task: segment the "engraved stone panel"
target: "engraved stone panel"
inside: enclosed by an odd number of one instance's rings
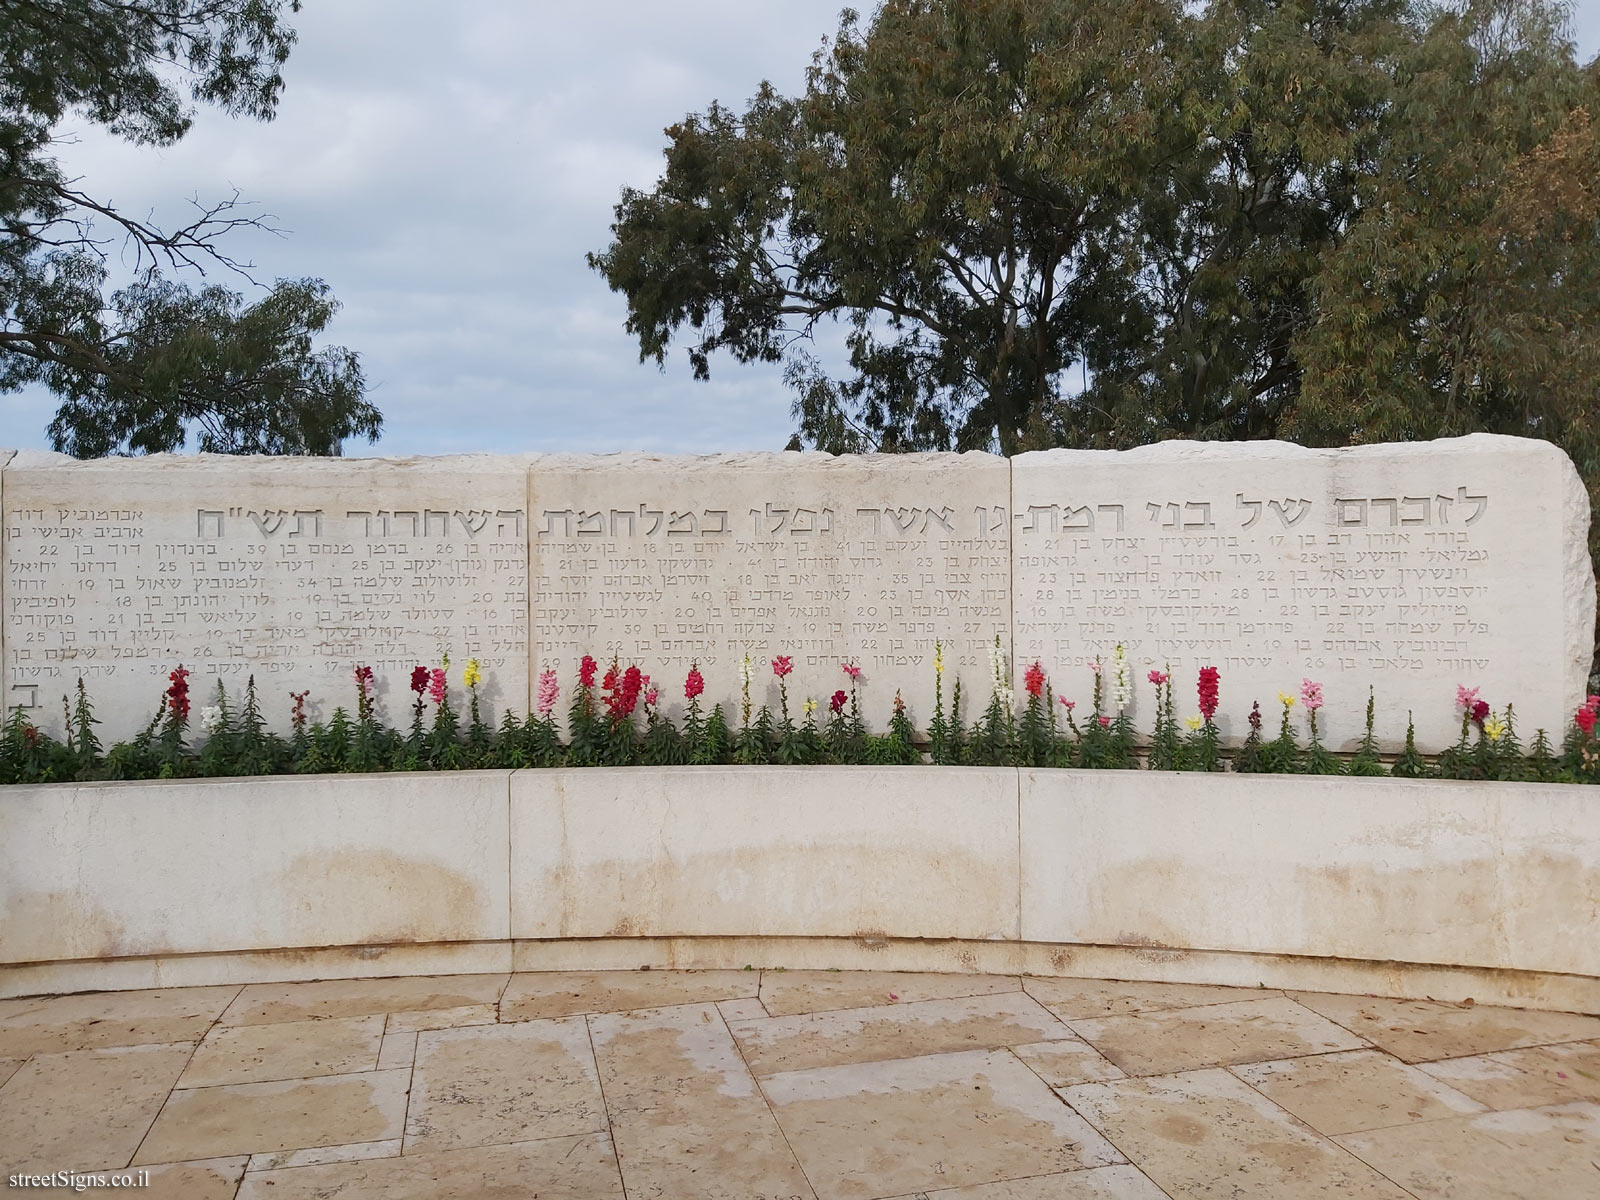
[[[1219,725],[1231,742],[1243,739],[1251,701],[1260,699],[1268,737],[1278,728],[1280,691],[1298,695],[1304,677],[1325,685],[1319,729],[1330,747],[1350,749],[1362,734],[1369,683],[1376,689],[1377,729],[1394,749],[1414,713],[1419,747],[1437,751],[1460,735],[1456,685],[1477,686],[1496,711],[1512,701],[1525,741],[1543,726],[1557,743],[1584,691],[1592,649],[1594,582],[1587,549],[1588,497],[1572,464],[1558,448],[1542,441],[1478,434],[1435,442],[1316,451],[1284,443],[1165,443],[1122,453],[1054,450],[1013,459],[1016,669],[1039,658],[1058,693],[1086,710],[1094,679],[1086,665],[1123,642],[1135,667],[1134,720],[1147,733],[1155,717],[1150,668],[1173,669],[1176,716],[1197,713],[1196,675],[1203,664],[1221,669]],[[1293,720],[1304,739],[1305,709],[1297,703]]]
[[[3,519],[5,495],[5,470],[16,452],[9,449],[0,449],[0,721],[10,715],[6,684],[5,667],[8,662],[6,655],[6,623],[4,616],[6,609],[9,562],[5,552],[6,534],[6,525]]]
[[[676,718],[684,708],[683,678],[696,660],[706,681],[705,711],[720,700],[735,727],[740,717],[740,660],[747,651],[754,660],[752,701],[778,710],[779,695],[770,660],[783,653],[794,659],[788,683],[791,715],[800,722],[803,698],[826,699],[848,683],[840,663],[853,657],[863,669],[861,700],[868,724],[881,729],[899,688],[917,728],[926,728],[934,701],[934,640],[946,645],[946,695],[958,669],[964,681],[963,713],[969,717],[988,703],[988,652],[997,633],[1010,652],[1009,468],[1004,459],[977,453],[838,458],[820,454],[787,453],[673,458],[634,454],[594,457],[554,456],[537,460],[530,479],[535,669],[555,666],[567,697],[582,653],[636,663],[662,683],[662,709]]]
[[[412,459],[285,459],[171,455],[78,462],[61,455],[23,451],[5,468],[4,525],[5,704],[27,706],[41,727],[60,733],[62,695],[85,677],[109,742],[135,734],[157,710],[170,670],[188,666],[194,712],[209,702],[220,679],[236,701],[253,674],[269,722],[287,728],[292,692],[309,691],[308,714],[326,719],[337,705],[355,712],[353,668],[362,663],[375,670],[379,716],[400,727],[409,721],[408,671],[451,653],[451,687],[460,700],[460,664],[476,655],[486,677],[480,692],[491,711],[525,707],[527,671],[527,458],[483,455]]]

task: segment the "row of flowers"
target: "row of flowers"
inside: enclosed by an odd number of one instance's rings
[[[336,708],[326,723],[307,716],[308,690],[291,694],[290,735],[270,731],[252,677],[236,701],[221,684],[198,715],[199,738],[191,727],[190,672],[181,665],[171,672],[155,718],[134,739],[103,749],[87,688],[79,679],[75,698],[63,696],[65,737],[53,738],[16,709],[0,729],[0,783],[486,768],[708,764],[916,764],[1287,773],[1584,782],[1600,782],[1600,695],[1587,697],[1557,750],[1543,729],[1524,748],[1510,703],[1496,713],[1474,688],[1457,687],[1461,732],[1457,744],[1428,759],[1418,752],[1411,727],[1402,752],[1390,762],[1381,758],[1373,728],[1375,701],[1369,688],[1365,734],[1353,756],[1341,758],[1322,744],[1317,717],[1325,702],[1321,683],[1303,678],[1297,693],[1280,693],[1276,735],[1269,735],[1259,701],[1252,703],[1243,745],[1225,748],[1217,725],[1222,679],[1216,666],[1200,667],[1195,684],[1198,712],[1178,720],[1171,670],[1149,670],[1157,715],[1147,737],[1137,731],[1130,716],[1134,673],[1120,644],[1108,662],[1094,661],[1092,710],[1080,715],[1074,701],[1056,698],[1039,661],[1025,668],[1019,707],[998,638],[990,655],[989,704],[971,723],[963,716],[960,680],[946,694],[943,646],[934,646],[934,706],[925,739],[918,736],[899,691],[894,696],[886,729],[875,734],[862,716],[863,669],[853,661],[841,663],[841,686],[822,701],[807,697],[791,712],[788,683],[793,658],[779,655],[769,663],[780,697],[777,711],[751,700],[758,666],[747,654],[740,664],[741,702],[735,715],[716,704],[704,710],[705,678],[695,663],[680,685],[687,706],[677,722],[662,711],[662,685],[635,665],[583,657],[561,722],[562,685],[554,668],[538,673],[533,712],[486,719],[480,693],[484,675],[477,659],[468,660],[460,678],[467,694],[465,711],[458,713],[451,696],[448,655],[438,666],[417,665],[410,673],[410,728],[392,728],[376,717],[376,676],[368,665],[354,669],[354,709]],[[1297,706],[1307,715],[1304,738],[1293,717]]]

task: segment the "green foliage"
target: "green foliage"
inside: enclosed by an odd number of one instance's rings
[[[1310,730],[1310,743],[1301,768],[1306,774],[1319,775],[1346,775],[1345,765],[1322,745],[1317,724],[1317,710],[1308,706],[1308,719]]]
[[[1408,711],[1408,725],[1404,748],[1390,769],[1390,774],[1396,777],[1417,779],[1427,777],[1430,773],[1429,768],[1418,751],[1415,740],[1414,721]]]
[[[1348,773],[1353,776],[1364,777],[1376,777],[1386,773],[1379,757],[1374,729],[1375,713],[1375,693],[1369,685],[1369,697],[1366,708],[1364,735],[1348,767]]]
[[[1297,773],[1303,770],[1302,752],[1292,725],[1290,715],[1292,704],[1286,701],[1282,703],[1283,712],[1278,736],[1261,747],[1260,754],[1261,769],[1266,772],[1280,774]]]
[[[358,356],[340,347],[314,347],[338,307],[320,279],[282,280],[253,304],[215,283],[198,289],[162,276],[160,271],[225,267],[244,273],[221,246],[224,235],[237,227],[267,227],[234,197],[201,206],[182,227],[163,229],[85,191],[62,171],[56,149],[72,136],[63,123],[89,121],[138,146],[168,147],[187,133],[194,114],[178,87],[186,80],[190,100],[261,120],[272,118],[283,83],[281,71],[296,36],[284,19],[285,0],[160,0],[149,5],[6,0],[0,14],[0,393],[39,383],[62,401],[48,432],[55,447],[82,457],[179,449],[194,435],[200,449],[227,453],[338,454],[346,437],[377,438],[382,417],[366,399]],[[106,298],[108,250],[119,242],[137,272],[134,282]]]
[[[700,752],[691,760],[700,765],[721,764],[729,761],[733,738],[722,707],[719,703],[714,705],[711,713],[707,719],[704,737]]]

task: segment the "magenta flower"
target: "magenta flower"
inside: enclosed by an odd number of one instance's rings
[[[430,698],[436,705],[440,705],[444,702],[447,692],[447,676],[444,668],[433,668],[430,673],[428,688]]]
[[[852,662],[846,662],[841,664],[842,669],[847,676],[854,681],[859,680],[862,673],[861,667]]]
[[[692,700],[703,693],[705,685],[703,677],[699,671],[697,665],[692,665],[685,682],[685,698]]]
[[[1103,715],[1098,718],[1099,725],[1103,728],[1108,728],[1111,722],[1111,717]]]
[[[784,655],[775,657],[772,661],[773,674],[781,679],[792,672],[792,660],[791,656]]]
[[[1075,701],[1062,697],[1060,698],[1060,702],[1070,713],[1075,707]]]
[[[657,703],[659,695],[658,689],[652,687],[645,692],[644,701],[647,707],[654,707]]]
[[[1151,670],[1148,674],[1148,681],[1153,684],[1160,685],[1165,684],[1169,678],[1167,674],[1158,670]]]

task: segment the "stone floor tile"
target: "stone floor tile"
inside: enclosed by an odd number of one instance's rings
[[[73,995],[0,1000],[0,1058],[25,1057],[31,1054],[141,1044],[168,1044],[184,1041],[198,1041],[241,989],[234,986],[77,994]]]
[[[1050,1087],[1064,1087],[1089,1082],[1097,1082],[1124,1077],[1125,1073],[1080,1039],[1072,1039],[1035,1043],[1011,1047],[1012,1052]]]
[[[1060,1094],[1169,1196],[1264,1200],[1407,1200],[1405,1193],[1358,1158],[1310,1130],[1228,1071],[1212,1069],[1152,1078],[1129,1079],[1062,1089]]]
[[[1483,1006],[1465,1007],[1453,1004],[1324,993],[1291,993],[1296,1000],[1409,1063],[1460,1057],[1541,1044],[1600,1038],[1600,1018],[1563,1013]]]
[[[761,1086],[820,1200],[859,1200],[945,1186],[963,1186],[1125,1162],[1122,1156],[1026,1068],[1005,1051],[981,1050],[788,1072],[761,1079]]]
[[[88,1172],[126,1167],[194,1051],[190,1043],[127,1046],[34,1055],[0,1090],[0,1176],[16,1170],[44,1168]],[[170,1159],[198,1156],[172,1155]]]
[[[1235,1066],[1232,1071],[1276,1103],[1325,1135],[1339,1134],[1482,1112],[1485,1106],[1417,1069],[1377,1050],[1355,1050],[1331,1054]]]
[[[622,1172],[630,1197],[714,1200],[749,1200],[753,1197],[810,1198],[813,1193],[717,1009],[708,1003],[588,1018]]]
[[[817,1013],[729,1023],[751,1070],[758,1076],[828,1066],[1072,1039],[1072,1032],[1021,991]]]
[[[515,973],[501,1000],[500,1020],[508,1022],[606,1012],[616,1012],[757,996],[760,972],[723,970],[691,971],[649,971],[527,972]]]
[[[498,1006],[495,1002],[447,1008],[415,1010],[389,1013],[386,1029],[389,1033],[415,1032],[492,1024],[498,1021]]]
[[[1019,991],[1022,980],[1014,976],[949,973],[945,974],[867,971],[767,971],[762,973],[759,997],[770,1016],[783,1016],[838,1009],[853,1009],[879,1005],[965,997]]]
[[[447,1008],[496,1003],[508,979],[508,974],[484,974],[311,981],[297,983],[247,985],[223,1015],[223,1024],[257,1024]]]
[[[1192,984],[1064,978],[1023,977],[1024,990],[1063,1020],[1084,1019],[1246,1000],[1281,994],[1254,988],[1240,988]]]
[[[185,1089],[173,1092],[139,1150],[136,1161],[153,1163],[395,1139],[402,1135],[410,1070],[393,1070],[295,1080]]]
[[[382,1042],[377,1065],[379,1069],[410,1068],[414,1062],[418,1033],[414,1032],[396,1033],[385,1033]]]
[[[728,1000],[716,1001],[717,1007],[726,1021],[732,1021],[762,1019],[770,1015],[758,999],[753,996]]]
[[[589,1134],[516,1144],[478,1147],[443,1152],[303,1167],[246,1174],[237,1200],[435,1200],[620,1200],[624,1195],[610,1138],[603,1134]]]
[[[1527,1048],[1420,1064],[1419,1069],[1493,1109],[1533,1108],[1585,1100],[1600,1102],[1600,1042],[1574,1042]]]
[[[898,1197],[893,1200],[1168,1200],[1165,1194],[1136,1168],[1129,1165],[1115,1165],[1090,1169],[946,1189],[928,1189],[909,1196]]]
[[[142,1188],[131,1193],[145,1200],[233,1200],[247,1165],[247,1158],[237,1157],[154,1165],[139,1169],[148,1171],[148,1188]],[[84,1192],[81,1197],[92,1193]]]
[[[177,1084],[183,1088],[292,1079],[375,1070],[384,1028],[384,1016],[372,1016],[258,1025],[214,1027],[201,1043]]]
[[[1278,994],[1264,998],[1071,1022],[1072,1028],[1114,1064],[1130,1075],[1158,1075],[1213,1066],[1262,1061],[1362,1047],[1362,1039]]]
[[[1559,1106],[1508,1111],[1416,1124],[1343,1136],[1336,1140],[1399,1184],[1419,1200],[1570,1200],[1600,1194],[1600,1105],[1582,1102]]]
[[[587,1027],[582,1017],[570,1018],[424,1032],[419,1034],[405,1136],[405,1153],[423,1153],[597,1132],[607,1125]]]
[[[296,1167],[356,1161],[399,1156],[403,1149],[403,1139],[397,1139],[256,1154],[249,1157],[247,1170],[257,1172]]]
[[[22,1065],[27,1059],[21,1057],[12,1059],[0,1059],[0,1087],[8,1080]]]

